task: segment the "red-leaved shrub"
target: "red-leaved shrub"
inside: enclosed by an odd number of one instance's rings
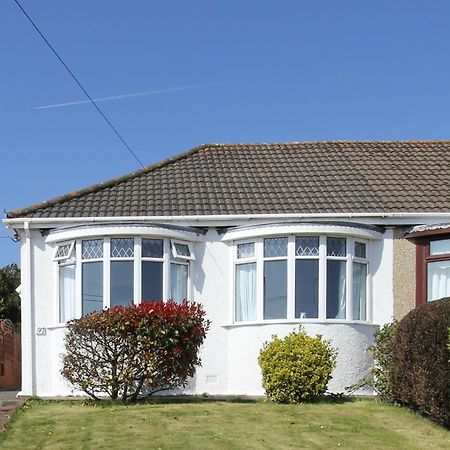
[[[65,342],[66,353],[63,357],[62,375],[75,386],[94,398],[107,394],[113,399],[121,398],[125,402],[133,401],[140,397],[147,396],[160,391],[185,386],[188,378],[194,375],[196,366],[200,364],[199,349],[203,342],[209,325],[201,305],[184,301],[181,305],[172,301],[164,302],[143,302],[139,305],[121,306],[93,313],[69,322]]]

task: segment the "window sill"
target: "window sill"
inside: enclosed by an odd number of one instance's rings
[[[334,319],[289,319],[283,320],[275,320],[253,321],[245,321],[230,323],[224,323],[220,325],[223,328],[230,328],[252,326],[280,325],[305,325],[309,324],[332,325],[338,324],[349,325],[363,325],[375,327],[379,325],[372,324],[366,321],[356,320]]]
[[[54,325],[45,327],[47,330],[51,330],[65,328],[67,327],[67,323],[59,323]]]

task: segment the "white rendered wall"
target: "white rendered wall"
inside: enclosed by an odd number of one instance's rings
[[[370,261],[372,276],[372,300],[373,310],[372,323],[382,326],[392,321],[394,308],[393,307],[393,228],[386,230],[382,240],[372,241],[371,248]]]
[[[230,243],[221,242],[218,233],[210,228],[203,241],[195,244],[196,259],[192,264],[193,299],[204,305],[211,326],[201,353],[202,364],[186,392],[194,394],[233,394],[262,395],[261,376],[257,358],[262,345],[275,333],[283,337],[299,325],[295,323],[244,325],[231,325],[232,279],[233,268]],[[73,390],[60,374],[61,364],[61,355],[64,351],[63,339],[65,328],[57,325],[57,277],[56,264],[52,261],[54,249],[48,245],[38,231],[33,231],[31,259],[33,268],[31,291],[35,311],[34,324],[29,317],[31,310],[29,305],[23,305],[24,321],[22,325],[23,359],[23,378],[22,395],[56,396],[82,394]],[[338,348],[338,364],[329,387],[332,392],[341,392],[348,386],[358,381],[366,375],[370,362],[366,349],[373,341],[372,337],[377,325],[390,321],[392,314],[392,231],[388,230],[381,241],[373,241],[370,258],[373,292],[373,325],[357,323],[309,323],[304,326],[308,333],[314,335],[318,333],[331,340],[334,347]],[[27,256],[24,242],[22,248],[22,267],[26,267],[24,260]],[[37,335],[37,328],[45,330],[45,335]],[[33,378],[33,365],[36,374]],[[23,286],[24,293],[28,287]],[[31,344],[33,339],[35,349]]]

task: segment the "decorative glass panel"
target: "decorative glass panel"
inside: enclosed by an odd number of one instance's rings
[[[288,240],[285,236],[280,238],[272,238],[264,239],[264,257],[280,257],[287,256],[287,244]]]
[[[235,308],[235,313],[236,321],[252,321],[256,320],[256,263],[249,263],[245,264],[240,264],[236,266],[236,278],[235,295],[236,299]]]
[[[319,256],[319,237],[313,237],[303,236],[301,237],[296,237],[296,256]]]
[[[427,288],[427,300],[429,301],[436,300],[441,298],[450,296],[450,261],[446,260],[448,261],[431,262],[427,264],[428,273]]]
[[[255,244],[253,243],[244,243],[242,244],[238,244],[237,249],[237,257],[238,259],[251,258],[255,256]]]
[[[318,301],[319,265],[319,259],[297,259],[295,262],[295,318],[318,318]]]
[[[64,266],[60,266],[59,271],[59,322],[63,323],[75,318],[75,265],[66,265]]]
[[[126,306],[133,303],[133,261],[111,261],[110,286],[110,306],[112,307],[120,305]]]
[[[326,304],[327,309],[326,313],[326,317],[332,319],[346,319],[346,262],[338,260],[327,260],[327,285],[326,289],[327,293]]]
[[[151,261],[142,261],[142,299],[148,301],[159,300],[163,300],[163,262]]]
[[[450,239],[443,239],[445,240],[440,240],[430,241],[430,255],[450,254]]]
[[[276,260],[274,261],[266,261],[264,264],[264,319],[285,319],[287,312],[287,260]]]
[[[163,239],[142,239],[142,257],[155,258],[163,258]]]
[[[362,258],[366,258],[366,244],[364,243],[359,242],[355,242],[355,257]]]
[[[103,257],[103,239],[96,239],[92,240],[86,240],[82,241],[82,259],[94,259]]]
[[[191,255],[191,253],[187,244],[175,243],[173,243],[173,245],[175,249],[176,255],[179,256],[190,257]]]
[[[111,238],[111,257],[124,258],[132,258],[134,255],[134,238]]]
[[[327,255],[330,256],[341,257],[345,257],[346,255],[346,239],[342,238],[328,237],[327,240]]]
[[[187,299],[187,293],[188,271],[188,266],[183,264],[179,264],[171,263],[170,268],[170,298],[179,304],[183,302],[183,300]]]
[[[367,285],[367,265],[365,264],[354,262],[353,265],[353,320],[366,320],[366,307]]]
[[[95,311],[103,310],[103,262],[90,262],[88,263],[83,263],[82,268],[82,314],[85,315]]]
[[[69,257],[71,252],[72,247],[73,249],[73,245],[71,242],[70,244],[66,244],[60,245],[58,247],[55,255],[55,259],[65,259]]]

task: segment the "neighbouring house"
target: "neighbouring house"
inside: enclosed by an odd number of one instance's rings
[[[203,304],[212,323],[202,351],[202,364],[186,392],[191,393],[263,395],[257,358],[261,347],[274,334],[285,335],[302,324],[310,334],[322,334],[339,350],[338,364],[329,388],[337,393],[366,375],[371,362],[366,350],[379,326],[401,317],[418,304],[450,295],[450,141],[424,142],[315,142],[305,143],[204,145],[127,175],[23,209],[8,212],[4,222],[18,237],[21,247],[22,346],[23,374],[21,394],[47,396],[79,394],[59,375],[66,322],[94,310],[144,299],[193,299]]]

